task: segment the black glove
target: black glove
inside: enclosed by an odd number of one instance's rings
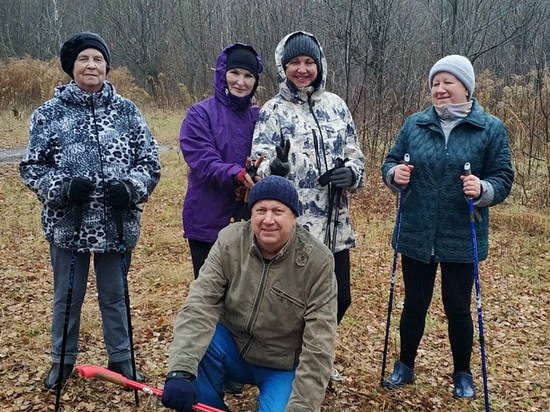
[[[290,165],[288,162],[288,156],[290,148],[290,140],[284,140],[284,146],[278,145],[276,147],[277,157],[273,159],[270,165],[271,175],[286,176],[290,171]]]
[[[352,171],[349,167],[342,167],[333,170],[330,176],[330,181],[335,187],[339,188],[343,188],[352,186],[355,182],[355,177]]]
[[[242,169],[241,170],[235,177],[239,185],[247,185],[246,180],[245,181],[247,173],[248,174],[254,183],[254,179],[257,175],[257,171],[254,165],[253,165],[248,168],[246,167]]]
[[[80,177],[75,177],[69,181],[64,183],[61,190],[62,194],[62,197],[64,197],[74,204],[79,205],[90,202],[91,198],[91,195],[95,188],[94,184],[90,180],[86,178]]]
[[[119,209],[129,209],[134,199],[134,192],[132,186],[129,182],[125,182],[117,180],[109,181],[106,188],[105,199],[108,206]]]
[[[161,400],[164,407],[174,409],[178,412],[193,412],[193,404],[195,403],[196,395],[195,389],[191,382],[193,380],[193,376],[185,372],[170,372],[166,380]],[[171,377],[172,374],[178,375],[174,377]]]

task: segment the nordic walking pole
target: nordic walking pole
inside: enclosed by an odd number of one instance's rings
[[[480,286],[478,268],[478,262],[477,247],[475,227],[475,218],[472,198],[468,196],[471,229],[472,237],[472,246],[474,261],[475,287],[476,287],[476,302],[479,327],[479,337],[481,352],[483,377],[484,387],[485,409],[488,412],[489,410],[489,404],[487,382],[487,378],[484,343],[484,336],[482,314],[481,303]],[[464,166],[465,175],[471,175],[471,166],[468,161]]]
[[[339,187],[340,188],[335,188],[336,192],[335,199],[336,197],[335,204],[335,209],[334,216],[332,238],[331,247],[331,251],[334,255],[335,251],[337,235],[337,232],[339,221],[340,204],[342,196],[343,188]]]
[[[339,224],[339,220],[340,204],[342,196],[343,191],[343,187],[332,187],[336,191],[332,199],[333,203],[333,207],[335,207],[333,225],[333,229],[331,246],[331,250],[334,255],[335,251],[336,243],[338,224]],[[336,158],[336,168],[344,167],[346,160],[342,160],[341,158]]]
[[[124,231],[122,213],[122,209],[117,208],[113,208],[113,213],[117,228],[119,240],[119,251],[121,258],[121,268],[123,285],[128,327],[132,370],[132,376],[134,381],[137,381],[137,376],[135,360],[135,356],[133,338],[133,331],[131,319],[129,293],[127,279],[128,267],[126,259],[126,249],[124,243]],[[139,406],[139,398],[137,389],[134,389],[135,406]]]
[[[80,365],[76,367],[82,377],[89,378],[97,378],[101,380],[106,381],[125,387],[130,387],[158,397],[162,397],[163,390],[130,380],[120,374],[98,366],[90,365]],[[196,403],[193,407],[194,411],[205,412],[222,412],[221,410],[201,403]]]
[[[57,381],[56,395],[55,408],[55,412],[59,410],[63,378],[63,373],[66,348],[71,305],[77,255],[80,229],[82,221],[82,205],[76,205],[75,207],[74,228],[71,252],[72,253],[70,266],[66,302],[66,306],[62,339],[62,344]]]
[[[385,339],[380,383],[383,387],[387,357],[388,342],[392,308],[395,281],[399,239],[400,235],[400,230],[402,207],[405,195],[405,187],[402,187],[400,191],[399,206],[396,221],[396,236],[395,247],[392,271],[390,291],[388,307],[388,312],[386,326]],[[403,164],[408,164],[410,160],[410,156],[407,152],[404,156]]]

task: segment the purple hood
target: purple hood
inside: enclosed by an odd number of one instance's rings
[[[235,175],[245,166],[246,157],[250,155],[253,132],[260,108],[252,105],[252,94],[246,97],[235,97],[229,93],[225,77],[227,57],[227,50],[235,45],[230,45],[221,52],[217,60],[214,82],[215,95],[190,107],[182,124],[180,132],[180,146],[185,160],[189,166],[188,185],[182,214],[183,218],[184,237],[205,242],[214,242],[220,230],[229,224],[232,217],[237,221],[248,218],[248,205],[243,202],[236,202],[234,190],[237,186]],[[257,78],[262,70],[261,58],[251,46],[243,45],[252,49],[258,60]]]

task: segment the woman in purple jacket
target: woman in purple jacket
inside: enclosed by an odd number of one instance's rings
[[[250,167],[249,155],[251,151],[252,136],[260,108],[251,104],[258,84],[259,76],[263,68],[260,56],[251,46],[238,43],[226,47],[218,56],[214,81],[215,95],[190,107],[182,124],[180,134],[180,144],[183,156],[189,167],[188,186],[183,208],[183,220],[184,236],[189,242],[195,279],[221,229],[229,224],[231,220],[248,219],[248,208],[244,201],[244,191],[254,185],[246,172],[247,160]]]

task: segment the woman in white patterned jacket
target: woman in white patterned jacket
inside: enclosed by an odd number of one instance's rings
[[[271,174],[284,176],[293,182],[298,192],[302,210],[298,223],[326,244],[334,254],[338,291],[338,322],[340,322],[351,303],[350,284],[350,260],[349,249],[355,246],[356,242],[348,207],[347,190],[354,191],[365,184],[364,157],[358,142],[351,114],[345,102],[338,96],[325,90],[327,69],[324,53],[317,39],[310,33],[299,31],[286,35],[278,45],[275,52],[275,59],[280,90],[278,94],[264,104],[255,127],[252,148],[252,157],[266,156],[257,173],[262,177]],[[343,380],[335,368],[332,375],[334,382]]]

